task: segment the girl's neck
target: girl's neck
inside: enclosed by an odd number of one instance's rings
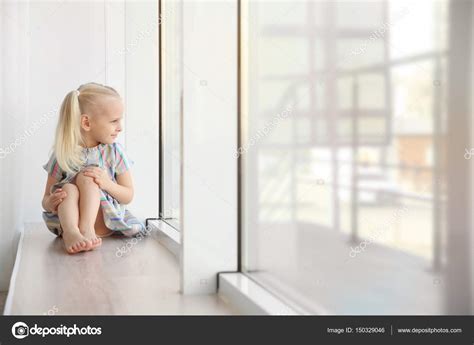
[[[101,143],[97,141],[90,138],[84,137],[84,144],[80,146],[82,146],[86,148],[90,148],[98,146]]]

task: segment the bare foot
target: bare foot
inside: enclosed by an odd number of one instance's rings
[[[93,227],[92,229],[88,230],[81,231],[82,234],[85,239],[89,241],[90,245],[88,249],[89,250],[91,250],[101,246],[102,242],[102,239],[98,237],[97,236]]]
[[[74,254],[80,252],[89,250],[90,244],[84,236],[78,231],[65,231],[62,235],[67,253],[72,254]]]

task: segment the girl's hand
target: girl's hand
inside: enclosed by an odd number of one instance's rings
[[[49,211],[53,213],[53,214],[57,214],[57,210],[59,205],[64,199],[67,195],[67,193],[60,188],[58,188],[52,193],[48,196],[46,201],[47,211]]]
[[[95,167],[89,166],[91,167],[87,167],[83,170],[83,174],[86,176],[92,177],[93,178],[95,183],[102,189],[106,191],[107,191],[109,187],[113,182],[110,178],[106,170],[103,169],[99,167]]]

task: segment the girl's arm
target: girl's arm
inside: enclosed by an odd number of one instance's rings
[[[111,183],[106,186],[105,191],[122,204],[129,204],[133,200],[134,192],[132,176],[129,170],[125,172],[116,176],[117,183],[111,181]]]
[[[134,192],[132,178],[131,174],[128,170],[121,174],[116,175],[117,184],[110,178],[106,170],[102,168],[98,167],[86,167],[83,171],[83,175],[93,178],[95,182],[101,189],[105,191],[109,194],[121,204],[127,204],[131,202],[133,198]]]

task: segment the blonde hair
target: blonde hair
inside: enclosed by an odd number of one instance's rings
[[[53,150],[60,168],[69,173],[77,172],[83,164],[82,145],[85,145],[81,132],[81,114],[91,114],[96,113],[104,97],[112,97],[121,99],[119,93],[111,87],[95,83],[82,84],[77,90],[70,91],[65,97],[60,108],[60,114],[56,132]]]

